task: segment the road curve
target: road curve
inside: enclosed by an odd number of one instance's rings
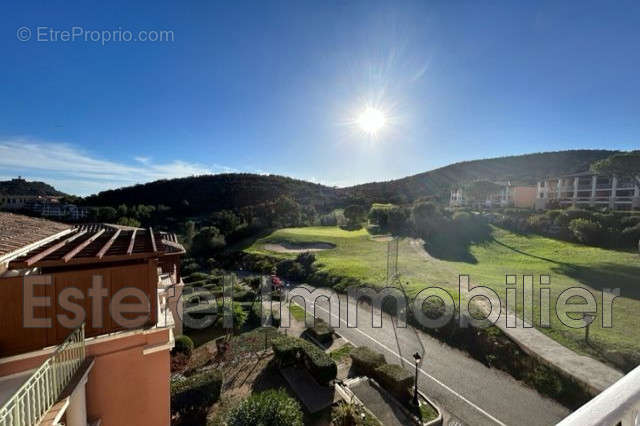
[[[337,295],[340,299],[340,315],[330,312],[329,302],[324,298],[319,299],[315,308],[315,316],[329,322],[331,316],[341,324],[336,331],[357,346],[366,345],[384,354],[388,362],[400,364],[412,371],[415,367],[412,356],[416,351],[423,355],[423,360],[419,373],[419,388],[438,403],[446,412],[449,425],[467,424],[472,425],[552,425],[568,415],[570,411],[556,402],[540,394],[502,371],[488,367],[464,353],[447,345],[425,333],[408,326],[404,328],[397,326],[388,315],[383,314],[382,328],[373,328],[371,307],[362,303],[358,307],[357,327],[347,327],[347,299],[345,295]],[[301,285],[313,293],[302,292],[309,309],[309,313],[313,313],[313,301],[320,295],[337,296],[331,289]],[[293,301],[302,304],[298,296]]]

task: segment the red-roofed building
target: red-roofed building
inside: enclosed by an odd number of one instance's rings
[[[181,333],[181,307],[179,301],[183,284],[179,272],[180,257],[185,252],[174,235],[149,229],[128,228],[102,224],[73,227],[45,220],[0,212],[0,325],[0,425],[84,425],[91,424],[114,425],[168,425],[170,421],[170,397],[169,393],[170,355],[175,333]]]

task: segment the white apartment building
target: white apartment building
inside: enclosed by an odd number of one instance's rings
[[[509,182],[500,182],[501,188],[497,192],[490,194],[483,203],[475,203],[477,207],[485,208],[500,207],[508,207],[529,208],[533,207],[536,195],[536,187],[523,185],[513,185]],[[468,197],[465,196],[464,189],[460,188],[456,188],[451,190],[449,205],[452,207],[468,206],[472,204]]]
[[[536,209],[545,209],[551,204],[557,204],[561,207],[604,207],[614,210],[623,210],[640,209],[640,189],[637,183],[632,179],[622,179],[610,176],[597,175],[591,172],[585,172],[540,180],[537,184],[537,195],[535,203]]]

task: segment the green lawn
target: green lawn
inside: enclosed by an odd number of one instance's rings
[[[584,329],[570,329],[562,324],[552,310],[550,329],[542,329],[547,335],[575,350],[601,356],[606,351],[615,350],[636,354],[640,352],[640,329],[637,325],[637,315],[640,311],[640,259],[637,254],[583,246],[538,236],[524,236],[493,227],[492,238],[489,242],[469,247],[469,252],[474,262],[440,260],[429,256],[419,246],[407,239],[400,240],[398,268],[409,294],[413,295],[423,288],[434,285],[446,287],[457,302],[458,274],[468,274],[473,284],[481,284],[491,287],[504,299],[506,274],[517,274],[521,290],[522,275],[535,275],[534,284],[538,284],[540,275],[551,275],[551,300],[554,307],[557,296],[565,289],[578,286],[594,290],[594,295],[603,288],[621,288],[621,296],[614,301],[613,328],[603,329],[598,318],[591,327],[592,347],[583,343]],[[283,228],[256,242],[246,251],[293,258],[294,254],[275,253],[264,250],[263,245],[268,242],[288,241],[295,242],[326,242],[335,244],[337,248],[315,253],[320,269],[335,274],[355,277],[373,285],[384,285],[386,274],[386,258],[387,242],[368,234],[366,230],[346,231],[333,227]],[[597,297],[599,314],[601,311],[601,297]],[[538,312],[534,308],[534,319],[539,319]],[[519,289],[518,300],[523,300]],[[539,304],[536,296],[534,306]],[[517,310],[523,308],[519,302]]]

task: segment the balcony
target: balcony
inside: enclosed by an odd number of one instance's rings
[[[633,426],[640,424],[640,367],[637,367],[632,371],[559,423],[559,426],[581,426],[610,425]]]
[[[0,409],[0,426],[30,426],[38,424],[47,412],[57,401],[64,390],[82,365],[86,358],[84,328],[84,324],[72,332],[56,349],[52,356],[48,359],[18,387]],[[0,389],[0,394],[6,394],[8,389]],[[8,386],[16,383],[9,381]]]

